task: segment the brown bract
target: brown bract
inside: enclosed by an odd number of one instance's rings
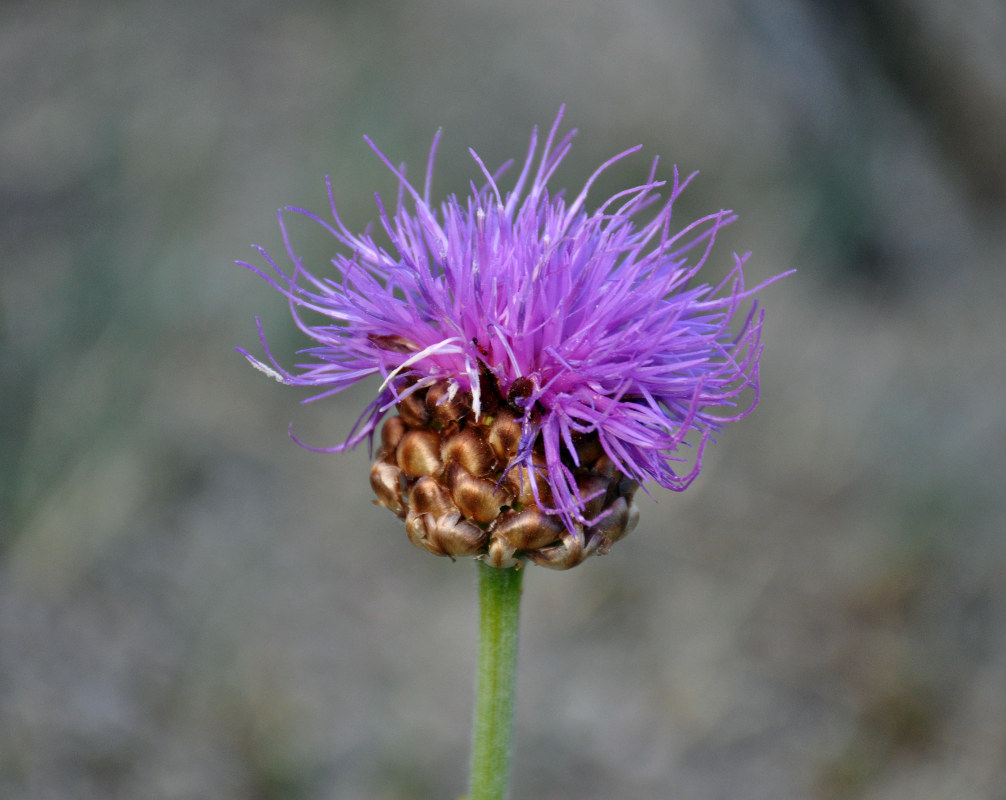
[[[588,524],[576,523],[571,531],[551,509],[553,500],[544,453],[532,450],[531,465],[513,463],[521,437],[522,420],[502,396],[482,405],[492,411],[475,418],[469,394],[450,392],[445,382],[412,392],[397,405],[398,415],[384,422],[378,454],[369,474],[378,505],[388,508],[405,521],[407,536],[416,546],[443,557],[475,556],[498,568],[519,567],[527,561],[555,569],[569,569],[595,553],[601,554],[635,527],[639,516],[633,497],[639,485],[623,476],[606,456],[596,436],[585,436],[576,442],[576,462],[568,452],[564,455],[584,504],[583,515]]]

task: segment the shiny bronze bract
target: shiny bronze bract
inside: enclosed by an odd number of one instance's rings
[[[532,449],[531,466],[512,463],[520,444],[525,421],[501,398],[484,397],[482,414],[474,416],[470,394],[451,391],[445,382],[423,389],[408,388],[397,406],[399,414],[386,420],[381,431],[380,447],[370,475],[377,504],[388,508],[405,521],[407,535],[413,544],[436,555],[452,557],[475,556],[498,568],[519,566],[528,561],[553,569],[569,569],[593,554],[601,554],[635,527],[639,516],[633,497],[639,485],[619,473],[594,435],[575,441],[576,457],[564,452],[564,465],[571,471],[584,504],[582,514],[587,524],[576,522],[570,531],[553,509],[553,500],[544,452]]]

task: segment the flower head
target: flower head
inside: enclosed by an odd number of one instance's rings
[[[466,199],[450,196],[437,208],[430,203],[430,185],[438,137],[434,137],[422,193],[368,140],[400,184],[393,214],[378,200],[379,221],[391,247],[381,246],[369,231],[355,235],[340,221],[328,182],[331,220],[294,207],[278,214],[292,268],[286,270],[260,249],[272,272],[245,264],[287,297],[299,328],[314,341],[293,371],[278,365],[262,338],[268,363],[243,352],[252,364],[283,383],[320,389],[310,400],[326,397],[373,375],[381,382],[377,394],[345,442],[324,451],[346,449],[373,435],[383,415],[397,408],[401,422],[386,425],[372,481],[381,503],[403,516],[413,541],[439,554],[478,554],[504,566],[526,556],[551,566],[568,566],[607,546],[634,524],[635,486],[650,482],[681,491],[699,474],[704,446],[725,424],[747,415],[757,402],[762,315],[744,281],[745,256],[735,256],[725,276],[713,286],[699,279],[720,230],[736,218],[725,209],[678,228],[671,227],[674,202],[694,176],[658,180],[656,159],[646,181],[588,208],[588,191],[602,171],[641,148],[628,149],[603,163],[573,198],[549,190],[549,180],[570,149],[575,130],[559,137],[561,110],[538,155],[537,128],[513,188],[505,191],[498,182],[509,163],[493,173],[470,151],[483,179]],[[338,248],[329,275],[307,269],[294,250],[283,214],[305,215],[331,234]],[[522,512],[534,512],[533,535],[502,534]]]

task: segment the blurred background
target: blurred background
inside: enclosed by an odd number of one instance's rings
[[[514,798],[825,798],[1006,798],[1006,321],[1006,9],[1000,0],[723,0],[314,2],[51,2],[4,2],[0,30],[0,796],[14,798],[454,799],[465,793],[475,637],[474,569],[414,550],[394,516],[371,505],[366,447],[346,456],[315,455],[291,443],[287,427],[317,446],[341,442],[374,385],[314,405],[251,369],[232,347],[257,349],[256,314],[279,355],[301,346],[281,296],[233,261],[253,257],[252,243],[283,252],[274,210],[289,203],[325,211],[324,174],[331,175],[344,220],[356,230],[374,218],[374,191],[394,200],[394,181],[361,139],[365,133],[420,179],[433,132],[444,127],[434,196],[463,191],[477,174],[468,146],[493,165],[524,155],[532,124],[550,125],[561,102],[580,133],[556,183],[576,188],[607,156],[640,142],[647,153],[608,172],[592,198],[642,178],[653,154],[699,176],[681,201],[681,220],[729,206],[739,212],[710,273],[730,265],[730,250],[751,251],[750,282],[796,267],[799,273],[767,289],[762,406],[711,448],[702,477],[683,495],[655,491],[631,537],[567,574],[531,568],[525,582],[514,778]],[[327,243],[305,238],[301,251],[324,264]]]

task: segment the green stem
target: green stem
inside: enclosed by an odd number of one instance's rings
[[[523,569],[499,569],[480,561],[478,565],[480,618],[479,622],[478,667],[469,800],[506,800],[509,792],[510,765],[512,749],[519,610]]]

